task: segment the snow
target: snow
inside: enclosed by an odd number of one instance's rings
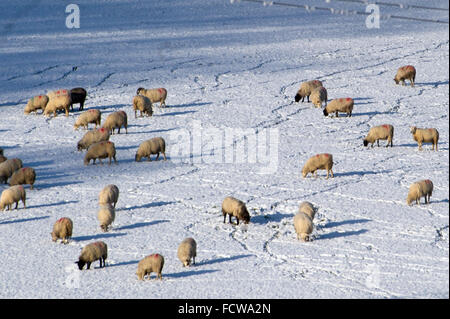
[[[225,1],[141,1],[76,1],[80,9],[80,29],[65,28],[65,2],[44,1],[5,1],[0,4],[0,144],[7,158],[17,157],[37,171],[36,190],[27,187],[27,209],[0,212],[0,298],[445,298],[449,298],[449,25],[391,19],[380,21],[380,29],[367,29],[364,15],[332,15],[325,12]],[[84,109],[100,109],[103,121],[109,113],[124,109],[128,115],[128,134],[114,134],[110,140],[116,144],[118,164],[83,166],[83,153],[75,148],[85,131],[72,129],[79,110],[76,104],[68,119],[62,114],[50,119],[37,115],[23,115],[23,109],[29,97],[55,89],[82,86],[89,92]],[[329,99],[348,96],[356,99],[352,117],[329,118],[311,104],[292,101],[301,82],[319,78],[327,89]],[[155,108],[154,116],[134,119],[131,102],[137,88],[165,87],[168,92],[167,109]],[[120,190],[113,229],[103,234],[97,221],[98,193],[106,184],[116,184]],[[312,242],[297,241],[292,221],[300,202],[306,200],[318,206]],[[83,246],[98,239],[108,243],[107,267],[100,269],[96,261],[87,272],[73,268]],[[317,179],[301,177],[301,167],[310,156],[327,151],[334,156],[334,178],[326,180],[321,170]],[[220,202],[230,195],[245,201],[251,215],[250,224],[224,225]],[[166,140],[168,161],[134,162],[134,155],[141,141],[158,136]],[[138,281],[135,273],[140,259],[154,252],[165,256],[162,281]],[[387,123],[394,125],[394,147],[364,148],[362,142],[370,127]],[[405,205],[409,184],[426,177],[435,183],[430,205]],[[409,126],[438,128],[440,135],[438,152],[432,151],[429,143],[420,152],[409,131]],[[68,246],[50,241],[53,223],[63,216],[74,220],[74,235]],[[197,240],[197,264],[184,269],[176,254],[179,243],[188,236]],[[448,12],[381,7],[381,13],[449,20]],[[413,64],[417,70],[416,87],[394,85],[393,78],[398,66]],[[244,129],[258,144],[233,153],[227,136]],[[363,10],[363,5],[323,1],[320,5]],[[448,1],[428,1],[427,6],[448,7]],[[220,157],[209,153],[217,144]],[[402,3],[421,4],[417,1],[397,0]]]

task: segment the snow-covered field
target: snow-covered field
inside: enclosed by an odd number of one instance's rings
[[[27,209],[0,212],[0,298],[449,298],[449,25],[392,19],[380,21],[380,29],[367,29],[364,15],[332,15],[326,12],[216,0],[169,1],[157,0],[76,1],[80,9],[80,29],[69,29],[65,27],[67,1],[17,1],[0,2],[0,146],[8,158],[17,157],[37,171],[36,190],[27,190]],[[22,113],[28,98],[52,89],[86,87],[89,96],[84,109],[100,109],[103,121],[109,113],[124,109],[128,115],[128,134],[112,135],[117,151],[118,165],[83,165],[83,154],[75,148],[85,131],[72,129],[79,110],[49,119],[40,114],[27,116]],[[356,100],[352,117],[328,118],[310,103],[294,103],[294,97],[302,81],[320,79],[328,91],[329,99],[351,96]],[[138,87],[164,87],[168,89],[167,108],[155,108],[154,116],[135,119],[130,103]],[[121,191],[111,231],[103,234],[97,221],[98,193],[107,184],[116,184]],[[306,200],[320,207],[314,222],[313,241],[305,243],[297,240],[292,221],[300,202]],[[107,268],[100,269],[96,261],[88,272],[73,268],[83,246],[99,239],[108,244]],[[326,151],[334,156],[334,178],[326,180],[321,170],[317,179],[301,177],[301,169],[308,157]],[[229,194],[245,201],[252,218],[248,225],[223,223],[221,201]],[[141,141],[158,136],[166,140],[168,161],[134,162],[134,155]],[[152,253],[161,253],[165,258],[162,281],[138,281],[135,274],[139,260]],[[387,123],[394,125],[394,147],[364,148],[362,142],[370,127]],[[405,200],[410,184],[421,179],[431,179],[435,185],[430,205],[407,206]],[[419,152],[408,127],[436,127],[440,132],[439,151],[433,152],[429,143]],[[68,246],[50,241],[53,223],[63,216],[74,220],[74,235]],[[177,258],[177,246],[186,236],[195,238],[198,247],[196,265],[185,269]],[[448,20],[448,12],[381,7],[381,13]],[[398,67],[412,63],[417,69],[416,87],[394,85],[393,78]],[[291,2],[364,10],[362,5],[337,2],[291,0]],[[241,132],[248,140],[238,138],[234,156],[226,137]],[[428,6],[448,7],[448,1],[426,1]],[[397,0],[402,3],[419,4],[423,1]]]

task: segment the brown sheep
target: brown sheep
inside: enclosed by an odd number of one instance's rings
[[[411,83],[411,87],[414,87],[415,78],[416,74],[416,70],[414,66],[410,65],[406,65],[399,68],[394,78],[395,83],[397,84],[402,83],[402,85],[406,85],[404,80],[409,80]]]
[[[30,167],[23,167],[23,168],[16,170],[12,175],[9,184],[11,186],[24,184],[28,184],[30,185],[30,189],[33,189],[33,186],[36,178],[36,174],[34,169]]]
[[[103,141],[94,144],[90,146],[84,158],[84,165],[88,165],[91,159],[92,160],[94,165],[97,158],[101,164],[103,164],[101,160],[105,158],[109,158],[109,164],[111,164],[112,160],[110,159],[114,159],[114,162],[117,163],[115,155],[116,155],[116,151],[114,143],[109,141]]]

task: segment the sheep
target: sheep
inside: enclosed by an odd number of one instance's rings
[[[105,262],[107,258],[107,244],[102,241],[98,241],[87,245],[83,248],[79,257],[79,260],[74,263],[78,264],[79,270],[83,269],[84,265],[87,265],[87,269],[89,269],[92,262],[99,260],[100,262],[100,268],[105,267]]]
[[[332,169],[333,165],[333,157],[332,155],[327,153],[322,153],[324,154],[318,154],[313,156],[307,160],[302,169],[302,174],[304,179],[306,177],[308,173],[310,173],[317,178],[317,170],[327,170],[327,175],[326,179],[330,178],[329,177],[329,173],[331,173],[331,177],[333,178],[334,177]]]
[[[419,150],[422,150],[422,143],[432,143],[432,150],[434,150],[438,151],[438,147],[439,133],[436,128],[431,128],[421,129],[414,126],[410,127],[410,132],[412,133],[414,141],[418,142],[418,146]]]
[[[159,279],[162,280],[162,271],[164,264],[164,258],[162,255],[155,253],[157,254],[152,254],[142,259],[138,264],[138,268],[136,274],[138,276],[138,280],[144,280],[146,275],[148,275],[149,280],[150,278],[151,272],[156,272]]]
[[[430,202],[430,198],[432,195],[433,188],[433,184],[431,180],[427,179],[428,180],[422,180],[414,183],[410,186],[408,194],[406,201],[407,205],[411,205],[411,204],[414,200],[416,204],[420,205],[420,198],[423,197],[425,198],[425,204],[426,204]]]
[[[305,201],[301,203],[299,207],[299,212],[303,213],[309,216],[312,221],[317,211],[317,208],[314,207],[313,204],[307,201]]]
[[[115,208],[118,200],[119,194],[119,190],[117,186],[112,184],[111,184],[104,187],[99,194],[99,203],[100,205],[105,204],[111,204]]]
[[[11,204],[16,203],[15,209],[18,209],[18,204],[21,199],[25,209],[26,207],[26,193],[24,187],[21,185],[16,185],[4,190],[1,195],[0,200],[0,210],[4,211],[5,207],[7,207],[7,210],[11,210]]]
[[[300,239],[305,242],[310,240],[310,234],[312,233],[313,229],[313,223],[310,217],[306,214],[302,212],[298,212],[294,217],[293,221],[295,230],[297,235],[297,239]]]
[[[70,96],[70,91],[66,89],[58,89],[60,90],[56,90],[47,92],[47,95],[49,99],[50,100],[60,96]]]
[[[93,144],[104,141],[108,141],[110,137],[110,131],[104,128],[98,128],[100,129],[96,129],[86,132],[81,140],[77,143],[77,147],[78,151],[80,151],[84,149],[87,149]]]
[[[97,214],[97,217],[100,223],[100,226],[103,231],[106,232],[108,231],[108,227],[114,222],[115,218],[115,209],[112,205],[108,204],[104,204],[106,205],[100,205],[100,208]]]
[[[23,167],[22,161],[18,158],[12,158],[14,159],[9,159],[1,163],[0,164],[0,182],[7,183],[8,178],[10,178],[15,171]]]
[[[86,99],[87,93],[87,92],[84,88],[78,87],[76,88],[72,88],[69,92],[71,99],[72,103],[71,104],[71,109],[73,109],[73,104],[77,104],[78,103],[80,104],[79,111],[82,111],[84,107],[84,103]]]
[[[196,244],[195,240],[192,238],[185,238],[180,244],[177,251],[177,255],[179,259],[182,263],[183,267],[188,266],[190,266],[191,262],[191,258],[193,260],[192,264],[195,264],[196,250],[197,245]]]
[[[116,151],[114,143],[109,141],[103,141],[91,145],[88,149],[88,150],[84,158],[84,165],[88,165],[91,159],[92,160],[94,165],[97,158],[101,164],[103,164],[101,160],[105,158],[109,158],[109,164],[111,164],[111,159],[114,159],[114,162],[117,163],[115,155],[116,155]]]
[[[327,116],[332,113],[335,112],[336,117],[338,117],[338,112],[348,113],[347,114],[348,117],[351,117],[354,104],[354,100],[352,98],[346,97],[348,98],[343,98],[335,99],[329,102],[327,106],[325,108],[323,112],[324,115]]]
[[[140,112],[140,116],[143,117],[143,114],[147,114],[147,116],[152,116],[153,112],[152,107],[152,103],[148,97],[141,95],[135,95],[133,99],[133,109],[135,113],[135,118],[137,118],[137,113],[138,109]]]
[[[33,189],[33,185],[35,181],[36,177],[36,174],[34,169],[30,167],[24,167],[22,168],[17,170],[13,173],[9,182],[10,187],[11,186],[23,184],[29,184],[31,190]]]
[[[103,128],[107,129],[112,134],[114,134],[114,129],[118,127],[118,134],[120,134],[120,129],[123,125],[124,126],[127,135],[127,114],[123,111],[116,111],[118,112],[111,113],[106,119],[103,125]]]
[[[366,137],[364,138],[363,143],[364,146],[368,146],[369,142],[370,143],[372,148],[376,140],[377,146],[379,146],[379,140],[387,140],[386,148],[390,145],[392,148],[393,146],[393,140],[394,128],[392,125],[388,124],[384,124],[384,125],[377,126],[370,128],[370,129]]]
[[[141,143],[135,155],[135,161],[139,163],[142,157],[147,157],[147,161],[151,161],[151,157],[149,157],[153,154],[157,154],[156,159],[154,160],[158,160],[160,152],[164,155],[164,160],[166,160],[165,149],[165,140],[161,137],[156,137],[145,141]]]
[[[98,110],[94,109],[90,109],[90,110],[83,112],[77,119],[74,125],[74,129],[76,130],[81,126],[83,126],[87,131],[88,127],[88,124],[91,123],[95,124],[95,130],[97,127],[97,125],[100,126],[101,120],[101,112]]]
[[[53,227],[53,231],[51,233],[53,243],[57,241],[57,239],[62,239],[62,243],[67,244],[69,239],[71,238],[73,229],[73,223],[71,219],[66,217],[64,217],[59,219],[54,223]]]
[[[234,216],[237,220],[237,225],[239,225],[239,220],[243,220],[244,224],[248,224],[250,220],[250,216],[247,209],[245,204],[241,201],[233,197],[229,196],[223,200],[222,205],[222,212],[224,219],[224,223],[225,223],[227,213],[229,216],[229,223],[232,223],[232,216]]]
[[[65,116],[68,117],[69,115],[69,108],[71,104],[71,100],[70,95],[60,95],[50,99],[46,106],[43,114],[49,117],[52,112],[55,118],[57,115],[57,110],[65,110]]]
[[[325,102],[325,107],[327,104],[327,89],[322,86],[315,88],[311,93],[310,97],[312,102],[315,107],[322,107],[323,102]]]
[[[41,109],[43,113],[47,104],[48,104],[49,98],[47,95],[40,95],[30,98],[24,110],[24,114],[28,114],[34,111],[37,115],[37,110]]]
[[[309,81],[301,83],[300,87],[295,97],[295,102],[299,102],[301,98],[302,102],[304,102],[304,98],[307,97],[307,102],[309,102],[309,98],[312,92],[315,88],[323,86],[321,81],[317,80],[311,80],[313,81]]]
[[[399,68],[394,78],[395,83],[397,84],[402,83],[402,85],[406,85],[404,80],[409,80],[411,83],[411,87],[414,87],[415,78],[416,74],[416,70],[414,66],[410,65],[406,65]]]
[[[158,88],[150,89],[138,88],[136,92],[137,95],[143,95],[150,99],[151,103],[153,104],[159,102],[161,108],[164,104],[164,108],[166,105],[165,101],[167,96],[167,90],[164,88]]]

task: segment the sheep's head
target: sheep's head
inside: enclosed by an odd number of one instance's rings
[[[141,90],[143,90],[145,89],[141,87],[137,89],[136,94],[139,95]]]
[[[302,174],[303,178],[305,178],[308,172],[307,171],[305,167],[303,167],[302,170]]]
[[[250,216],[247,209],[246,208],[245,206],[243,209],[243,214],[242,218],[245,224],[248,224],[250,221]]]
[[[135,155],[135,160],[136,162],[140,162],[141,158],[141,157],[137,152]]]
[[[298,92],[295,96],[295,102],[299,102],[302,97]]]
[[[324,116],[328,116],[328,113],[326,107],[323,112]]]
[[[394,80],[396,84],[399,84],[399,79],[398,81],[397,77],[395,77]]]
[[[410,127],[410,131],[412,134],[416,134],[415,133],[417,129],[415,126],[411,126],[413,127]]]
[[[84,266],[86,263],[87,262],[82,261],[84,260],[78,259],[80,260],[74,263],[78,264],[79,271],[80,270],[82,270]]]
[[[368,142],[365,138],[363,141],[364,146],[368,146]]]

